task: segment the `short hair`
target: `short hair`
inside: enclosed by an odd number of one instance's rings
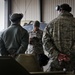
[[[40,22],[39,21],[35,21],[34,24],[35,27],[40,27]]]

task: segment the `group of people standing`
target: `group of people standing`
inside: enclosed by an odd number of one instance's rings
[[[75,62],[74,63],[75,57],[74,58],[75,54],[75,19],[73,15],[73,14],[70,13],[72,9],[68,4],[64,3],[65,4],[58,5],[56,9],[57,9],[58,12],[60,12],[59,16],[53,20],[45,27],[44,31],[40,30],[39,27],[40,27],[40,23],[39,21],[35,21],[34,26],[33,24],[33,29],[32,31],[28,33],[27,30],[25,30],[22,26],[21,28],[20,22],[23,16],[22,14],[16,14],[18,13],[11,15],[10,19],[11,23],[11,25],[1,34],[0,41],[0,47],[1,55],[5,56],[6,55],[8,56],[9,55],[14,57],[19,54],[23,53],[27,50],[28,44],[34,45],[33,46],[32,53],[36,55],[36,56],[40,54],[44,54],[44,53],[43,49],[47,51],[49,53],[50,57],[49,57],[52,61],[50,66],[50,68],[51,66],[50,71],[63,71],[63,70],[67,71],[71,71],[75,70],[74,64]]]

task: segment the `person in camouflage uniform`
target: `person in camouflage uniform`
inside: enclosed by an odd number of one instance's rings
[[[39,29],[40,25],[40,22],[39,21],[35,21],[33,26],[33,30],[30,32],[29,33],[29,44],[32,45],[32,48],[27,49],[29,50],[29,54],[34,54],[36,57],[39,62],[39,58],[38,60],[39,57],[37,57],[41,54],[44,54],[42,42],[42,39],[43,31]]]
[[[69,12],[71,12],[71,7],[67,4],[63,3],[65,4],[62,4],[56,8],[58,12],[59,11],[60,12],[59,16],[50,22],[45,28],[43,34],[43,39],[42,37],[43,45],[44,49],[49,53],[50,57],[51,59],[52,57],[52,61],[50,65],[51,69],[49,70],[54,71],[65,70],[70,71],[75,68],[73,67],[75,62],[71,63],[73,62],[71,62],[72,60],[70,61],[69,61],[70,59],[67,55],[66,59],[64,56],[64,60],[68,61],[66,62],[62,65],[61,62],[62,58],[63,60],[62,56],[58,58],[58,56],[60,53],[65,56],[65,54],[68,55],[73,58],[73,61],[75,60],[75,56],[74,58],[75,54],[75,24],[73,15]]]
[[[29,38],[30,38],[29,42],[32,46],[33,44],[33,48],[32,51],[33,49],[32,53],[35,54],[39,54],[43,53],[42,38],[43,32],[43,31],[39,29],[40,25],[39,21],[35,21],[33,28],[34,29],[30,32],[29,33]]]

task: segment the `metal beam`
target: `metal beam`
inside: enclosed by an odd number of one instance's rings
[[[10,24],[9,18],[11,14],[11,0],[4,0],[5,4],[5,14],[4,12],[5,16],[5,28],[6,28],[11,25]]]
[[[42,0],[39,0],[40,10],[40,22],[44,21],[42,19]]]

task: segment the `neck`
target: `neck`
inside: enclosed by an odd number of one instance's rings
[[[12,22],[12,24],[18,24],[19,26],[20,22]]]

